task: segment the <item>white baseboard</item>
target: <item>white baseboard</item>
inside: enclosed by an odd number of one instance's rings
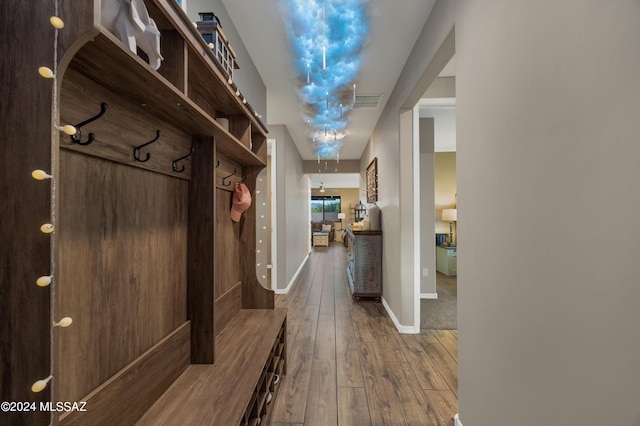
[[[459,414],[457,412],[454,417],[454,426],[463,426],[459,418]]]
[[[421,293],[420,296],[421,299],[437,299],[438,297],[437,291],[436,293]]]
[[[415,334],[419,333],[419,329],[417,332],[413,326],[405,326],[401,325],[393,312],[389,306],[384,298],[382,298],[382,303],[397,329],[400,333],[405,334]]]
[[[310,253],[308,253],[305,258],[301,263],[298,269],[290,281],[287,287],[283,289],[275,289],[274,292],[276,294],[288,294],[288,293],[295,282],[298,276],[308,260],[310,256]]]

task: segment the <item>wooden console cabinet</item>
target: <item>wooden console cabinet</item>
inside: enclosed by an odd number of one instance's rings
[[[346,232],[347,262],[347,273],[352,295],[355,301],[363,297],[370,298],[374,298],[379,302],[382,295],[382,231],[354,231],[349,227]]]

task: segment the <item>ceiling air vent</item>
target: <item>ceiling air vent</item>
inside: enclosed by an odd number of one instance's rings
[[[381,94],[370,94],[368,95],[356,95],[355,102],[352,108],[377,108],[383,95]]]

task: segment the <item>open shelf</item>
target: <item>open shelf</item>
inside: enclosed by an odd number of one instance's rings
[[[174,0],[146,0],[146,4],[150,15],[156,22],[160,30],[176,30],[185,41],[188,48],[189,60],[198,58],[199,66],[194,62],[190,62],[190,66],[202,67],[202,72],[210,78],[217,89],[226,88],[220,91],[228,98],[221,103],[233,103],[238,111],[233,113],[233,108],[225,108],[227,114],[240,114],[248,117],[254,127],[265,135],[267,131],[266,127],[255,115],[250,103],[243,103],[241,98],[235,95],[236,87],[227,83],[228,77],[223,68],[217,60],[205,41],[179,5]]]
[[[164,121],[173,123],[177,127],[188,129],[191,134],[212,135],[217,139],[219,150],[232,159],[247,165],[265,166],[265,162],[226,130],[199,106],[140,58],[124,48],[120,41],[108,31],[101,31],[93,40],[85,44],[77,53],[69,66],[85,75],[111,91]],[[239,109],[232,111],[239,113]]]

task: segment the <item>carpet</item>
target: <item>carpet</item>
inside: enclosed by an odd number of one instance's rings
[[[438,299],[421,299],[421,315],[420,328],[434,330],[457,330],[457,277],[453,276],[449,277],[438,272],[436,278],[436,290],[438,295]]]

